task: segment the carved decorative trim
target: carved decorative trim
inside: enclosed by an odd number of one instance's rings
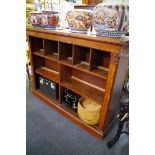
[[[120,54],[115,53],[111,53],[111,56],[110,63],[117,64],[118,64],[120,56]]]
[[[120,55],[122,57],[128,57],[129,55],[129,45],[125,45],[127,46],[123,46],[121,50]]]
[[[121,58],[122,57],[129,57],[129,53],[128,50],[126,50],[120,53]]]

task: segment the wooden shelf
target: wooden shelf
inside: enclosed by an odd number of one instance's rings
[[[59,99],[55,100],[53,99],[49,96],[42,92],[38,89],[34,91],[41,96],[42,96],[47,99],[51,101],[51,103],[56,105],[59,106],[60,106]]]
[[[107,78],[108,74],[108,72],[109,70],[102,67],[98,67],[100,66],[97,67],[90,72],[96,73],[94,74],[98,76],[100,77]]]
[[[52,60],[58,62],[58,54],[56,53],[46,55],[45,56],[43,51],[36,51],[32,54],[48,59],[48,60]]]
[[[72,65],[71,62],[69,63],[65,61],[69,61],[67,60],[62,60],[60,63],[67,66],[77,69],[77,70],[85,72],[91,75],[93,75],[100,78],[105,79],[103,80],[107,79],[108,73],[108,71],[106,70],[102,71],[104,70],[102,69],[97,68],[92,71],[90,71],[89,72],[88,67],[79,67],[79,64],[75,65]]]
[[[89,68],[89,63],[85,62],[81,62],[81,63],[75,65],[75,68],[79,68],[83,70],[87,70],[88,72]]]
[[[53,70],[49,69],[45,67],[40,67],[42,68],[36,69],[36,73],[45,77],[50,80],[57,82],[59,82],[59,73]]]
[[[72,59],[73,58],[69,57],[67,59],[63,59],[62,58],[61,63],[67,65],[72,66]]]
[[[65,105],[58,103],[58,101],[53,100],[38,90],[32,90],[32,92],[34,95],[38,97],[48,105],[53,108],[57,111],[61,113],[61,114],[69,119],[75,123],[79,126],[86,130],[87,131],[91,132],[90,133],[98,138],[102,138],[103,136],[103,131],[101,130],[96,126],[91,126],[83,122],[79,117],[77,113],[75,113],[70,109],[65,106]]]
[[[98,37],[98,36],[82,34],[76,34],[69,32],[65,30],[48,30],[31,28],[27,30],[27,37],[29,42],[32,65],[33,94],[42,100],[51,107],[93,135],[98,138],[102,138],[105,133],[111,125],[115,117],[116,111],[119,107],[119,97],[123,83],[125,77],[128,64],[128,57],[124,57],[123,53],[128,52],[128,46],[129,44],[128,39],[118,38]],[[76,93],[84,97],[90,98],[96,102],[103,105],[101,111],[100,119],[99,124],[95,126],[91,126],[85,123],[79,118],[77,114],[67,107],[60,102],[63,96],[63,92],[66,88],[71,90]],[[48,96],[42,93],[38,90],[39,86],[39,82],[38,79],[39,75],[55,82],[59,85],[59,99],[55,101]],[[122,52],[122,48],[124,52]]]
[[[48,60],[58,61],[58,53],[55,53],[51,54],[45,55],[45,58],[50,59]]]
[[[103,103],[104,90],[100,90],[91,86],[88,85],[81,82],[80,82],[74,78],[69,79],[71,80],[61,82],[61,85],[73,91],[82,96],[92,99],[97,102],[101,104]]]
[[[79,117],[78,113],[76,112],[74,112],[69,108],[65,105],[64,104],[60,104],[60,107],[64,110],[71,115],[73,116],[71,117],[73,117],[79,121],[81,123],[90,127],[95,130],[99,132],[101,132],[101,131],[98,127],[98,125],[91,126],[82,121]]]
[[[107,79],[109,69],[101,66],[97,66],[97,67],[90,71],[89,68],[89,64],[86,62],[82,62],[78,64],[74,65],[72,65],[72,58],[70,57],[66,58],[68,59],[64,59],[60,61],[62,64],[75,68],[79,70],[84,71],[95,76],[105,79]],[[44,55],[43,51],[37,51],[33,53],[35,54],[33,55],[36,55],[47,59],[52,60],[57,62],[58,60],[58,55],[57,53],[46,55]]]
[[[38,50],[40,51],[34,51],[33,54],[41,57],[44,57],[44,51],[42,50]]]

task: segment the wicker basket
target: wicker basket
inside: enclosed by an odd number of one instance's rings
[[[78,109],[77,109],[79,117],[86,123],[90,125],[94,125],[98,123],[99,121],[101,110],[102,106],[99,104],[91,100],[85,98],[81,98],[79,101],[78,105]]]

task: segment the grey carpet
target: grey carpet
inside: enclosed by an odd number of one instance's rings
[[[122,134],[118,142],[109,150],[106,145],[107,141],[111,139],[115,135],[117,127],[117,123],[116,122],[103,140],[98,140],[88,133],[73,123],[68,120],[38,99],[32,95],[28,89],[28,85],[27,83],[26,94],[27,102],[26,111],[26,154],[29,155],[128,155],[129,150],[128,141],[129,143],[128,135]]]

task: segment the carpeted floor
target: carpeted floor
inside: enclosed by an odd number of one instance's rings
[[[26,116],[26,135],[27,141],[26,139],[26,144],[27,150],[26,148],[27,155],[128,155],[129,148],[128,144],[129,140],[127,135],[122,134],[118,142],[110,149],[107,148],[106,143],[115,135],[117,127],[117,123],[114,124],[112,128],[103,140],[98,140],[82,129],[62,116],[62,115],[58,113],[49,107],[38,99],[32,95],[27,86],[26,90],[27,104],[26,111],[27,109]]]

